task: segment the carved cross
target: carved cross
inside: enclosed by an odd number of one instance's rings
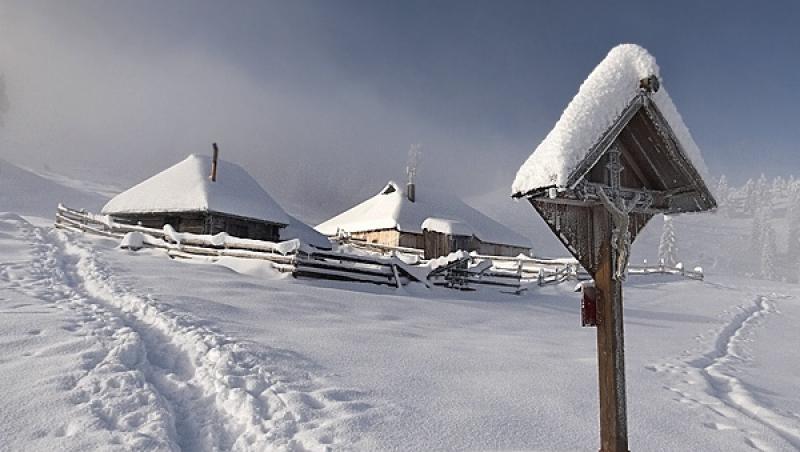
[[[610,185],[598,187],[597,194],[600,200],[610,213],[614,227],[612,231],[612,263],[614,270],[614,280],[625,281],[627,274],[627,267],[631,242],[631,236],[629,228],[630,214],[635,208],[647,208],[652,201],[651,197],[644,193],[636,192],[630,200],[625,200],[621,187],[621,174],[624,169],[620,159],[621,152],[615,145],[608,150],[609,160],[607,165]]]

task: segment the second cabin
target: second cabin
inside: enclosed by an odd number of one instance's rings
[[[439,192],[429,191],[419,192],[412,183],[404,190],[394,182],[389,182],[379,193],[348,210],[318,225],[316,230],[330,237],[345,233],[356,239],[385,246],[411,248],[422,250],[426,259],[442,256],[458,250],[473,251],[486,255],[511,256],[530,253],[531,246],[529,240],[466,204],[456,197]]]

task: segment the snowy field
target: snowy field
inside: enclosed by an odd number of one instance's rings
[[[0,451],[91,450],[427,450],[596,450],[598,443],[595,329],[579,327],[579,303],[571,284],[533,289],[520,297],[487,290],[469,293],[412,285],[402,289],[285,278],[262,266],[231,259],[216,264],[172,260],[159,251],[121,251],[113,240],[57,232],[42,214],[55,209],[37,198],[24,205],[6,190],[0,220]],[[710,269],[705,282],[657,277],[631,277],[625,288],[626,337],[629,423],[631,450],[697,451],[800,450],[799,345],[796,332],[800,316],[800,285],[737,278]],[[691,253],[708,255],[720,246],[714,228],[695,217]],[[28,190],[45,180],[30,176]]]

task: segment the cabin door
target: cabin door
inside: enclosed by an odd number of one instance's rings
[[[424,254],[424,259],[432,259],[449,254],[450,245],[447,235],[439,232],[428,230],[423,230]]]
[[[469,251],[477,250],[472,236],[468,236],[450,235],[425,229],[423,232],[424,250],[424,259],[431,259],[447,255],[458,250]]]

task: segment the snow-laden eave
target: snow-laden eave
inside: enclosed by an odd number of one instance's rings
[[[659,78],[659,68],[652,56],[642,47],[632,44],[624,44],[614,48],[586,79],[553,128],[520,168],[512,185],[512,196],[519,198],[546,188],[568,188],[576,170],[599,145],[612,143],[616,135],[608,141],[615,129],[621,129],[625,123],[622,119],[637,107],[633,105],[641,94],[640,81],[652,77]],[[650,95],[650,99],[657,105],[673,132],[674,137],[683,149],[685,155],[702,177],[707,177],[707,169],[697,146],[663,85],[660,90]]]
[[[535,189],[525,193],[516,193],[511,196],[517,198],[537,198],[552,196],[552,189],[556,190],[557,196],[565,192],[573,194],[576,187],[584,178],[598,163],[621,133],[632,117],[640,111],[645,111],[648,116],[653,118],[654,126],[661,131],[665,147],[664,151],[674,161],[680,163],[675,167],[685,178],[692,191],[696,194],[694,201],[695,206],[688,210],[676,208],[668,208],[665,213],[676,213],[708,210],[716,207],[717,203],[701,171],[708,173],[703,163],[699,169],[695,166],[696,162],[687,153],[682,143],[658,106],[652,98],[652,93],[641,91],[632,101],[620,117],[591,149],[583,160],[572,173],[564,186],[551,185]],[[663,185],[668,185],[670,181],[662,181]]]
[[[696,190],[699,197],[695,197],[695,203],[700,211],[716,208],[717,202],[707,182],[709,177],[708,170],[698,148],[667,94],[666,99],[670,102],[664,106],[672,109],[669,114],[674,117],[677,115],[677,120],[673,119],[673,123],[680,129],[675,130],[659,105],[648,95],[642,107],[650,110],[655,116],[659,117],[659,122],[671,141],[675,145],[673,150],[684,164],[679,166]],[[664,213],[679,213],[668,211]],[[680,130],[681,136],[677,135]],[[699,204],[703,200],[703,205]],[[691,146],[687,149],[686,145]]]

